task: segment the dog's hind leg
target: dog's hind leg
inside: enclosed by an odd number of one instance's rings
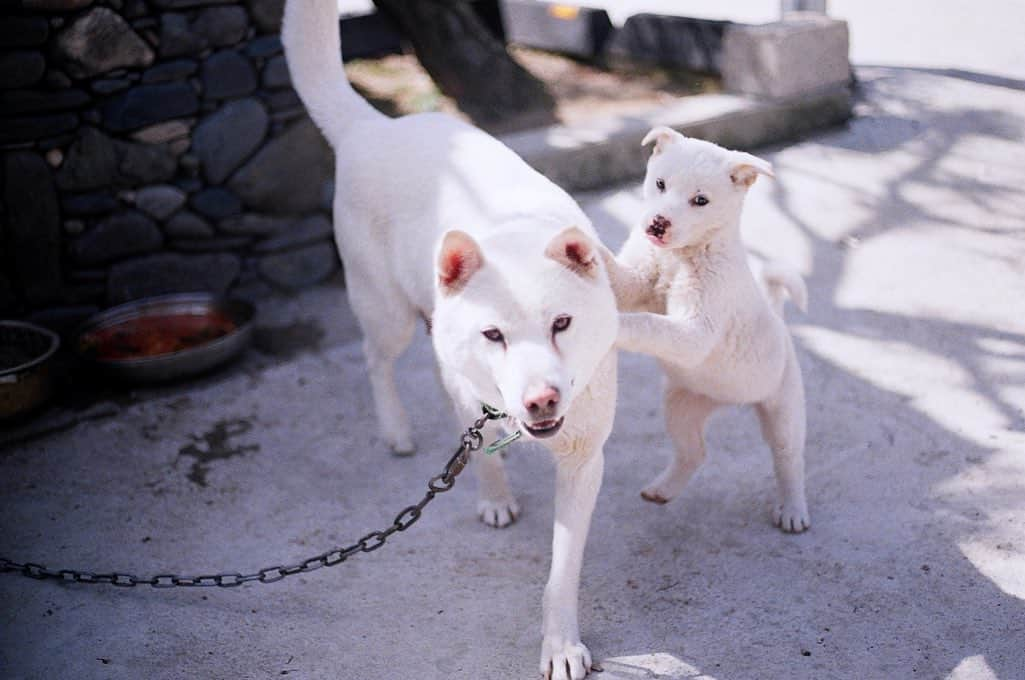
[[[391,282],[378,280],[360,269],[357,264],[346,261],[346,280],[349,299],[364,334],[363,348],[381,437],[394,453],[407,456],[415,450],[408,416],[400,398],[394,376],[394,363],[411,342],[415,331],[417,314],[403,294]]]
[[[773,519],[776,526],[789,533],[799,533],[811,527],[805,492],[804,453],[806,430],[804,390],[800,370],[792,344],[788,341],[788,357],[780,390],[769,399],[756,406],[763,436],[772,450],[774,467],[778,490],[778,500],[773,511]]]
[[[667,466],[660,475],[641,491],[641,496],[646,500],[660,504],[670,501],[681,492],[705,458],[704,428],[707,418],[720,404],[708,397],[685,390],[667,386],[664,399],[664,408],[667,430],[673,440],[674,451]]]

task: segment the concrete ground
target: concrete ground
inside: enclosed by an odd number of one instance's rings
[[[682,497],[662,508],[642,502],[637,492],[659,469],[670,448],[661,423],[657,370],[646,357],[623,355],[619,409],[583,573],[581,615],[583,638],[605,670],[598,678],[860,678],[1025,678],[1025,377],[1025,92],[1011,84],[898,69],[861,69],[865,96],[850,127],[763,154],[776,164],[778,178],[753,187],[744,229],[754,251],[791,261],[806,273],[812,298],[809,314],[789,313],[804,372],[809,405],[808,484],[814,527],[806,535],[784,536],[769,524],[767,509],[773,486],[769,457],[751,413],[732,409],[715,418],[709,430],[710,458]],[[228,370],[189,384],[119,395],[115,415],[0,449],[0,555],[21,561],[137,573],[244,571],[300,560],[387,524],[398,509],[415,500],[452,449],[458,432],[434,379],[429,346],[422,335],[402,364],[401,381],[416,424],[420,453],[406,460],[389,456],[376,439],[357,333],[340,286],[326,286],[263,309],[261,348]],[[0,678],[532,678],[537,673],[541,593],[549,561],[552,467],[541,450],[516,445],[507,460],[524,515],[511,529],[493,530],[475,520],[473,474],[429,507],[420,523],[378,551],[329,570],[234,589],[153,590],[54,584],[0,574]],[[639,211],[633,184],[579,197],[610,245],[618,244]]]

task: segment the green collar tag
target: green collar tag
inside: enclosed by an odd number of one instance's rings
[[[499,451],[517,440],[522,436],[522,432],[518,429],[517,429],[484,448],[485,453],[491,455]]]
[[[489,455],[494,454],[517,440],[523,435],[519,428],[489,445],[484,448],[484,452]],[[501,419],[507,417],[505,413],[498,409],[486,403],[482,403],[482,407],[484,415],[491,419]]]

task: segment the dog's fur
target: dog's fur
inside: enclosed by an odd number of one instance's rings
[[[753,404],[760,418],[762,433],[772,450],[778,490],[773,521],[786,532],[800,532],[810,527],[804,485],[805,408],[802,379],[791,338],[783,320],[783,302],[787,295],[803,310],[806,304],[806,289],[799,275],[780,265],[768,264],[762,272],[762,287],[752,273],[740,234],[740,217],[745,193],[759,175],[773,176],[771,166],[762,159],[684,136],[666,127],[654,128],[642,142],[654,144],[643,188],[646,212],[638,229],[633,230],[617,258],[602,249],[621,309],[618,347],[656,356],[666,375],[664,406],[667,428],[676,449],[666,469],[641,492],[644,499],[663,504],[679,494],[705,457],[703,427],[711,412],[725,404]]]
[[[288,0],[282,36],[294,85],[311,115],[336,151],[335,235],[345,267],[349,299],[365,335],[364,349],[381,436],[394,451],[406,454],[414,449],[409,424],[393,376],[394,362],[411,341],[418,317],[429,319],[442,380],[463,425],[477,418],[483,401],[511,415],[507,424],[544,443],[556,459],[555,523],[552,567],[544,595],[541,670],[547,677],[582,678],[592,661],[579,636],[577,618],[578,583],[583,550],[603,470],[603,445],[610,432],[615,411],[617,310],[592,226],[574,201],[493,137],[442,113],[390,119],[376,112],[352,90],[342,70],[335,0]],[[480,489],[479,514],[487,524],[504,527],[515,519],[519,509],[508,487],[500,456],[474,455]]]

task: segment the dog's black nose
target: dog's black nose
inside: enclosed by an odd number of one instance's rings
[[[665,217],[661,215],[656,215],[647,229],[647,233],[657,237],[662,237],[671,226],[671,222]]]

